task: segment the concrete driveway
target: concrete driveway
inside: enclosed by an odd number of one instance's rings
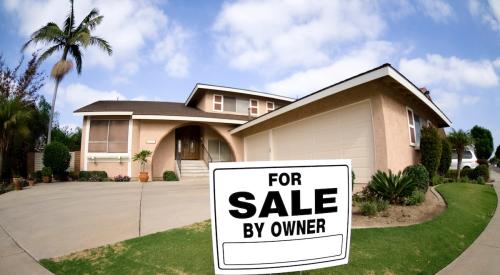
[[[129,183],[90,183],[76,182],[41,184],[30,189],[10,192],[0,196],[0,229],[36,260],[66,255],[72,252],[95,247],[190,224],[210,218],[208,178],[171,183],[164,182],[141,184],[135,182]]]

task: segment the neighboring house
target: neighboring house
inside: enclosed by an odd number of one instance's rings
[[[83,116],[82,151],[81,164],[82,170],[106,170],[110,176],[121,174],[135,177],[139,171],[139,165],[130,161],[132,155],[142,149],[154,151],[148,170],[154,179],[160,179],[164,170],[172,170],[184,176],[206,173],[206,163],[213,161],[243,161],[309,159],[351,159],[357,182],[367,183],[374,171],[391,169],[398,171],[419,161],[420,130],[424,125],[442,128],[451,126],[450,120],[431,100],[428,91],[419,89],[389,64],[388,63],[325,88],[297,100],[281,96],[240,89],[201,84],[197,84],[187,99],[185,103],[134,101],[97,101],[74,112]]]

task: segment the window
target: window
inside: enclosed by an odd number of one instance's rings
[[[234,97],[224,96],[224,99],[223,110],[229,112],[236,112],[236,98]]]
[[[416,145],[416,139],[415,122],[413,110],[412,110],[408,108],[407,109],[408,124],[409,128],[410,142],[411,145]]]
[[[236,112],[239,114],[248,115],[249,109],[249,101],[250,100],[246,99],[237,98],[236,101]]]
[[[104,153],[128,153],[128,136],[129,120],[91,120],[90,124],[88,150],[89,152]]]
[[[274,102],[267,101],[269,102],[266,103],[267,111],[268,112],[273,111],[275,108]]]
[[[258,115],[258,100],[254,99],[250,99],[250,105],[249,107],[251,116],[252,115]]]
[[[214,95],[213,98],[213,111],[217,111],[221,112],[222,110],[223,100],[223,96],[221,95]]]
[[[471,151],[466,149],[463,154],[462,159],[472,159],[473,157],[472,153]],[[458,159],[458,155],[456,150],[454,148],[452,151],[452,159]]]

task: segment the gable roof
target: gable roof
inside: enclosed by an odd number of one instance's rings
[[[233,134],[241,131],[295,109],[310,103],[315,102],[329,96],[368,82],[377,79],[388,76],[396,81],[403,86],[413,94],[427,106],[435,112],[443,121],[447,126],[451,126],[452,123],[442,110],[416,86],[390,64],[387,63],[380,66],[331,85],[303,97],[294,102],[268,113],[237,127],[229,132]]]
[[[241,94],[255,96],[275,99],[284,101],[291,102],[295,101],[295,99],[279,95],[250,90],[221,86],[206,84],[201,83],[197,83],[190,94],[185,103],[186,106],[189,106],[190,103],[197,98],[196,94],[198,94],[200,90],[211,90],[228,92]]]
[[[196,108],[185,106],[184,103],[174,102],[142,101],[98,101],[74,111],[75,114],[92,116],[93,115],[129,115],[137,119],[160,119],[181,120],[204,121],[210,121],[226,123],[241,124],[249,120],[249,116],[218,113],[205,112]]]

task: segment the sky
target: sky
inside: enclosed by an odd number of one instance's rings
[[[496,146],[500,141],[500,0],[465,0],[461,1],[421,0],[408,1],[404,0],[341,1],[323,0],[210,1],[140,0],[75,0],[75,15],[78,22],[95,6],[105,18],[93,33],[110,42],[114,52],[110,57],[98,49],[90,48],[84,50],[83,70],[79,76],[74,70],[65,78],[60,86],[56,107],[60,125],[73,127],[81,125],[81,118],[73,114],[74,110],[97,100],[158,100],[183,102],[197,83],[203,83],[264,91],[297,98],[385,63],[390,63],[418,86],[430,89],[432,98],[453,122],[453,128],[468,130],[477,124],[492,130]],[[31,33],[48,22],[62,23],[69,10],[69,0],[2,0],[0,7],[0,52],[9,65],[14,66],[21,56],[43,47],[31,48],[21,54],[20,49]],[[41,93],[48,99],[52,98],[54,83],[48,80]],[[47,74],[60,56],[56,55],[43,63],[42,68]]]

